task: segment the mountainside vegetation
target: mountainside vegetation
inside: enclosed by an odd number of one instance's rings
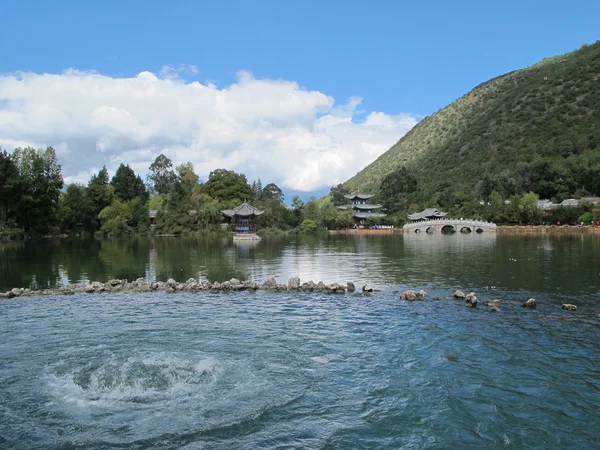
[[[560,201],[564,199],[600,195],[600,41],[567,54],[545,59],[534,66],[497,77],[481,84],[459,99],[423,120],[378,159],[343,184],[344,190],[377,193],[389,211],[403,215],[427,206],[436,206],[447,210],[458,209],[465,203],[489,203],[492,193],[506,200],[515,195],[521,196],[531,192],[539,197]]]

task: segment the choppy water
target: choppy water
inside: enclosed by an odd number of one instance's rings
[[[307,243],[285,242],[278,258],[233,258],[235,270],[277,274],[298,273],[302,279],[379,282],[385,291],[368,297],[262,293],[196,294],[116,294],[5,300],[0,302],[0,448],[531,448],[597,448],[600,437],[600,306],[598,299],[598,242],[592,237],[551,240],[474,241],[458,236],[462,241],[385,240],[365,246],[354,240],[315,243],[313,256],[299,250]],[[501,313],[468,309],[456,300],[401,302],[392,288],[427,287],[430,295],[445,295],[460,287],[477,290],[480,300],[502,298]],[[521,301],[533,295],[539,301],[537,311],[521,308]],[[579,310],[572,314],[559,308],[566,300],[578,304]],[[303,263],[285,256],[302,255]],[[356,257],[362,250],[367,264]]]

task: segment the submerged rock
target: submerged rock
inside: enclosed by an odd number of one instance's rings
[[[562,304],[562,308],[563,310],[572,311],[577,311],[577,306],[573,304]]]
[[[456,290],[454,294],[453,293],[454,298],[461,299],[465,299],[466,297],[464,293],[460,290]]]
[[[532,308],[536,308],[536,303],[535,299],[531,298],[530,299],[526,301],[526,302],[522,304],[522,307]]]
[[[495,300],[490,300],[486,302],[486,305],[492,307],[498,307],[501,301],[497,299],[493,299]]]
[[[442,297],[439,295],[434,295],[432,298],[432,299],[437,301],[442,300]]]
[[[501,310],[497,307],[499,306],[493,305],[490,310],[493,312],[498,312]]]

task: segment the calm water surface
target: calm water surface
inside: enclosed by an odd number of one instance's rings
[[[186,279],[190,277],[221,281],[234,277],[260,281],[271,275],[282,281],[295,274],[302,280],[352,282],[382,287],[383,291],[370,297],[262,293],[198,294],[115,294],[4,300],[0,302],[0,448],[575,448],[597,448],[600,437],[600,241],[593,235],[579,234],[559,237],[480,235],[298,238],[268,239],[253,247],[239,247],[226,240],[46,241],[0,245],[0,290],[15,286],[44,286],[108,278]],[[502,298],[501,311],[471,310],[445,296],[457,288],[476,291],[480,300]],[[442,301],[401,302],[391,289],[422,288],[445,297]],[[522,309],[520,303],[530,297],[538,299],[537,310]],[[559,307],[564,302],[576,303],[580,310],[570,314]]]

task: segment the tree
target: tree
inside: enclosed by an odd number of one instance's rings
[[[198,175],[195,174],[193,165],[190,161],[185,163],[183,163],[176,167],[176,171],[178,176],[178,180],[180,187],[181,200],[186,203],[189,203],[195,187],[198,186],[199,179]]]
[[[14,220],[14,207],[20,195],[20,182],[18,169],[11,157],[7,152],[0,149],[0,227],[5,226]]]
[[[252,185],[251,187],[254,194],[254,198],[257,199],[261,199],[263,192],[262,183],[260,179],[260,177],[257,181],[253,181]]]
[[[350,190],[341,183],[336,186],[330,187],[330,194],[334,205],[342,205],[348,203],[344,196],[344,194],[349,194]]]
[[[108,236],[118,237],[119,236],[132,235],[133,230],[130,224],[133,218],[132,209],[128,203],[115,200],[111,205],[103,209],[99,215],[99,218],[102,224],[101,229],[102,233]]]
[[[29,147],[24,149],[16,148],[12,156],[19,171],[21,186],[21,194],[16,208],[19,224],[27,230],[36,229],[42,230],[57,222],[56,214],[61,190],[63,186],[61,167],[58,163],[55,151],[52,147],[48,147],[44,150]]]
[[[213,198],[222,201],[226,201],[235,200],[239,202],[247,200],[251,200],[255,197],[251,187],[247,182],[246,176],[242,174],[237,174],[236,172],[223,169],[218,169],[209,173],[209,178],[203,186],[204,191]]]
[[[91,208],[90,213],[92,216],[95,223],[93,229],[99,229],[98,215],[101,211],[112,203],[114,199],[114,189],[109,183],[109,178],[106,166],[105,166],[96,174],[92,175],[87,187],[86,194]]]
[[[281,189],[277,185],[273,183],[268,183],[270,184],[266,185],[262,191],[261,199],[266,200],[276,200],[283,203],[284,195]]]
[[[94,231],[96,224],[96,219],[87,190],[89,189],[82,185],[73,183],[69,185],[64,193],[60,196],[59,206],[61,230],[71,232]]]
[[[162,194],[168,194],[172,184],[176,181],[177,176],[172,169],[173,164],[171,160],[163,154],[160,154],[150,166],[149,168],[150,172],[147,177],[150,189],[153,193]]]
[[[411,196],[417,189],[417,178],[409,172],[403,165],[402,167],[384,177],[380,186],[380,192],[383,206],[388,213],[393,213],[399,211],[406,210],[412,197]]]
[[[145,185],[140,177],[135,175],[135,173],[129,166],[121,163],[110,183],[113,187],[115,196],[120,200],[125,202],[134,199],[135,197],[139,197],[145,201],[147,200],[147,193]]]

